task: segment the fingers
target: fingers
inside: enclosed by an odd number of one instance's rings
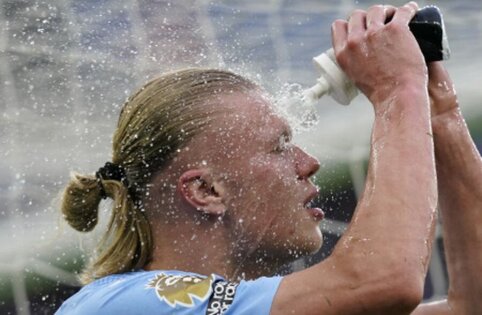
[[[408,24],[413,17],[414,17],[417,12],[419,7],[417,3],[412,1],[397,9],[393,17],[392,21],[393,23]]]
[[[413,1],[399,8],[381,5],[370,7],[367,11],[357,10],[352,13],[348,21],[336,20],[332,26],[333,44],[336,60],[347,75],[369,99],[378,104],[392,93],[394,89],[403,88],[394,86],[394,82],[408,81],[412,84],[420,84],[420,88],[426,88],[427,80],[427,69],[421,51],[415,38],[409,29],[408,24],[418,10],[418,5]]]
[[[344,35],[355,36],[362,34],[367,30],[374,31],[380,29],[390,21],[397,23],[407,24],[411,20],[418,10],[418,4],[412,1],[399,8],[389,5],[376,5],[369,8],[366,12],[362,10],[355,10],[348,19],[347,25],[343,25],[342,20],[338,20],[332,25],[333,37],[342,36],[343,40],[348,37]]]
[[[348,36],[356,35],[365,33],[366,27],[366,12],[361,10],[357,10],[353,12],[348,21]]]
[[[339,51],[344,47],[346,40],[348,36],[348,24],[346,21],[342,20],[336,20],[332,25],[332,45],[335,51],[335,52]]]
[[[392,17],[396,11],[396,7],[388,5],[377,5],[368,9],[366,16],[367,29],[373,31],[380,29],[387,23],[388,19]]]
[[[367,34],[373,33],[381,29],[389,23],[399,23],[407,25],[416,13],[418,10],[418,4],[412,1],[399,8],[389,5],[378,5],[370,7],[367,11],[359,10],[355,10],[351,15],[347,21],[341,20],[336,20],[332,25],[332,43],[335,53],[343,49],[346,45],[346,43],[356,43]]]

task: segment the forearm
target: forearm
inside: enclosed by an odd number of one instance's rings
[[[345,267],[350,271],[352,285],[356,287],[358,280],[360,286],[359,290],[379,304],[381,311],[393,301],[389,297],[392,290],[403,290],[414,299],[421,298],[424,280],[431,250],[436,203],[436,180],[428,101],[428,97],[423,90],[414,91],[410,90],[397,95],[385,111],[377,111],[372,138],[372,147],[365,190],[360,200],[350,226],[338,244],[333,255],[339,270]]]
[[[482,310],[482,302],[479,297],[482,290],[482,279],[480,271],[482,267],[482,228],[482,160],[471,138],[463,118],[459,110],[456,108],[433,118],[433,127],[439,195],[439,201],[443,225],[445,250],[450,281],[449,296],[449,303],[458,303],[462,301],[473,310]]]
[[[378,254],[387,256],[385,261],[376,261],[377,257],[371,257],[374,264],[400,262],[416,269],[407,268],[423,279],[427,265],[431,241],[436,203],[436,179],[428,105],[428,96],[424,90],[410,90],[389,100],[390,105],[377,112],[372,137],[372,147],[365,190],[360,200],[352,221],[353,223],[342,241],[346,245],[354,242],[356,236],[370,240],[370,242],[359,242],[353,246],[357,248],[369,247]]]
[[[482,308],[480,297],[482,290],[482,278],[479,273],[482,266],[482,255],[480,249],[482,245],[482,237],[480,227],[482,220],[482,162],[479,153],[475,147],[463,118],[457,106],[450,105],[451,103],[456,104],[455,98],[446,108],[450,108],[435,116],[432,120],[434,138],[439,197],[439,206],[442,218],[445,250],[449,279],[449,294],[447,300],[431,304],[421,305],[412,315],[436,315],[451,314],[455,315],[470,314],[477,314]]]

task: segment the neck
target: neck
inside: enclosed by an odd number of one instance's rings
[[[273,259],[267,254],[261,255],[256,249],[248,250],[243,250],[238,247],[239,241],[232,238],[228,230],[220,223],[205,220],[199,224],[188,223],[166,224],[153,228],[154,245],[152,261],[144,268],[148,270],[178,270],[197,273],[202,275],[217,274],[229,281],[238,281],[244,279],[254,279],[259,277],[272,275],[283,263]]]
[[[233,279],[238,281],[242,279],[250,280],[258,278],[262,276],[270,276],[275,274],[286,262],[286,261],[278,259],[278,257],[275,258],[271,255],[266,254],[262,254],[258,251],[250,253],[246,252],[243,254],[235,256],[242,258],[237,260],[232,276]]]

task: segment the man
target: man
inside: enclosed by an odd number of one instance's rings
[[[223,71],[187,70],[165,76],[148,84],[132,97],[124,107],[114,139],[113,164],[107,164],[94,177],[76,175],[64,193],[63,211],[68,222],[78,230],[89,231],[95,226],[99,201],[105,196],[114,199],[113,217],[98,258],[84,273],[87,285],[63,305],[58,313],[81,314],[109,313],[244,314],[411,314],[476,314],[481,308],[476,294],[481,291],[477,271],[482,258],[475,250],[482,243],[474,222],[481,221],[482,190],[482,163],[463,122],[449,78],[439,63],[430,65],[430,74],[408,24],[418,8],[414,2],[399,8],[375,6],[366,11],[355,11],[347,21],[338,20],[333,25],[333,45],[339,64],[373,104],[375,114],[366,187],[348,229],[329,258],[314,266],[284,277],[271,277],[279,266],[298,256],[319,250],[322,242],[318,221],[323,218],[322,210],[308,206],[318,192],[309,179],[318,169],[318,161],[290,142],[290,130],[285,120],[277,116],[261,89],[240,77]],[[447,301],[419,307],[433,239],[437,200],[437,176],[447,249],[451,287]]]

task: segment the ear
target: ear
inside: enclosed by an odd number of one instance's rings
[[[221,184],[212,180],[209,170],[205,169],[193,169],[185,172],[181,175],[178,181],[178,191],[183,199],[197,210],[207,214],[219,216],[225,214],[226,208],[223,202],[224,190]]]

